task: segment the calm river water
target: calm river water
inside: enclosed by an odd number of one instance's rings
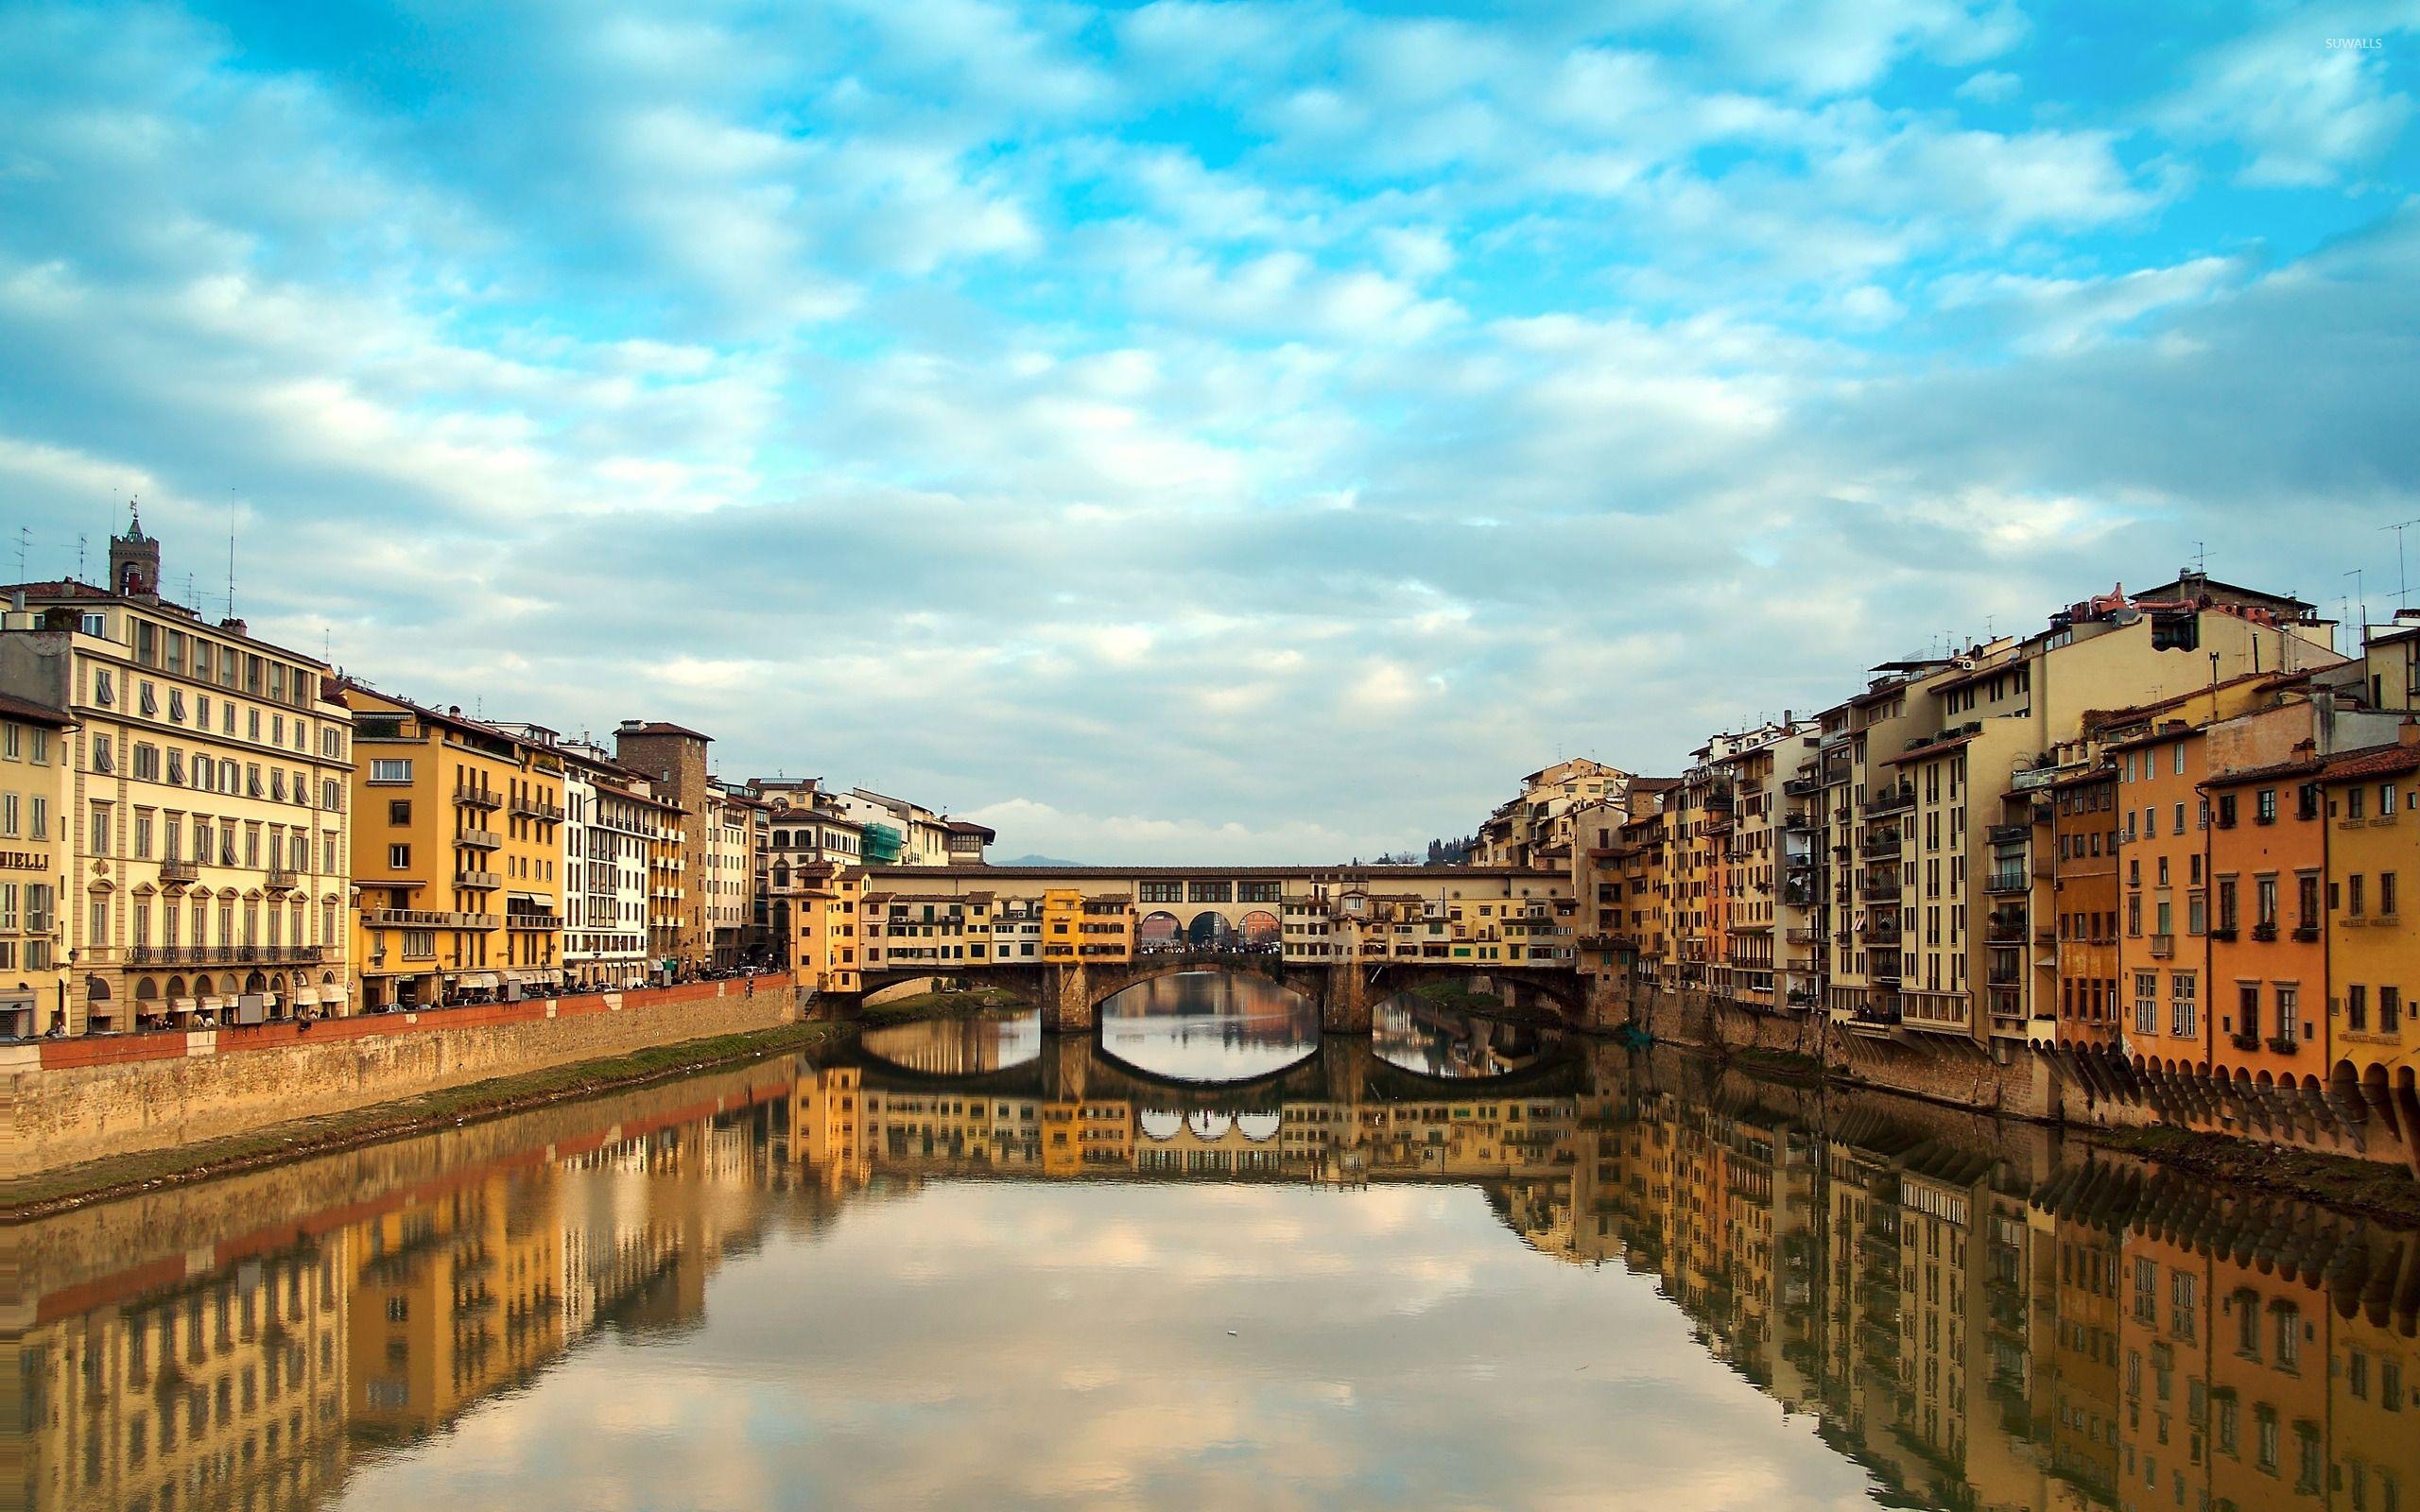
[[[2420,1253],[2406,1236],[2060,1148],[2048,1133],[1917,1104],[1760,1083],[1690,1058],[1459,1022],[1424,1005],[1392,1005],[1370,1041],[1326,1038],[1264,984],[1184,976],[1115,1004],[1096,1042],[1005,1019],[887,1029],[812,1061],[769,1062],[116,1204],[12,1230],[0,1335],[17,1361],[0,1465],[32,1508],[192,1508],[1469,1507],[2144,1509],[2420,1508]]]

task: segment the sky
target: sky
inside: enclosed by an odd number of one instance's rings
[[[2398,602],[2397,524],[2420,517],[2420,225],[2412,118],[2420,4],[2090,8],[1923,0],[1644,0],[1487,7],[848,0],[817,4],[0,7],[0,514],[35,578],[99,566],[135,497],[174,595],[224,614],[233,530],[236,610],[262,633],[398,694],[577,731],[668,717],[715,734],[718,771],[868,784],[994,824],[995,851],[1136,863],[1339,861],[1467,832],[1531,769],[1569,754],[1670,772],[1711,732],[1838,701],[1876,661],[2038,625],[2051,607],[2184,566],[2385,617]]]

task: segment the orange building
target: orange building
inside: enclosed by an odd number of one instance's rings
[[[2117,768],[2103,765],[2054,782],[2050,788],[2053,932],[2057,944],[2057,1036],[2059,1043],[2115,1048],[2118,1043],[2118,992],[2121,971],[2118,929],[2121,906]]]
[[[2117,828],[2121,850],[2118,977],[2121,1042],[2134,1057],[2189,1063],[2209,1060],[2207,890],[2206,828],[2200,785],[2206,775],[2207,747],[2203,728],[2170,719],[2134,740],[2116,742],[2106,748],[2118,772]]]
[[[2218,1028],[2210,1063],[2238,1080],[2315,1087],[2331,1061],[2326,1014],[2328,966],[2323,904],[2326,835],[2318,780],[2324,762],[2308,758],[2216,773],[2201,783],[2210,801],[2209,863],[2217,931],[2208,954]]]

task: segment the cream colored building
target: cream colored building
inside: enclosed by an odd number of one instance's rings
[[[24,1039],[43,1032],[66,1017],[67,980],[58,903],[68,865],[62,821],[68,790],[67,735],[74,724],[61,710],[0,694],[0,1039]]]
[[[329,689],[325,663],[251,637],[240,619],[212,623],[159,595],[160,544],[137,525],[112,541],[108,587],[67,581],[18,585],[0,628],[0,691],[65,710],[80,727],[68,736],[64,826],[69,853],[60,900],[70,978],[67,1005],[70,1032],[111,1031],[349,1009],[347,793],[352,766],[351,715]]]

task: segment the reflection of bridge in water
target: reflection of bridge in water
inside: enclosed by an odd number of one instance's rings
[[[1641,1276],[1688,1319],[1700,1345],[1870,1471],[1893,1504],[2076,1511],[2122,1505],[2156,1459],[2162,1505],[2202,1506],[2380,1508],[2418,1504],[2420,1243],[2358,1218],[2064,1147],[2055,1131],[1871,1093],[1767,1084],[1691,1057],[1589,1043],[1521,1078],[1453,1082],[1390,1067],[1362,1043],[1329,1036],[1309,1062],[1241,1087],[1184,1087],[1104,1062],[1081,1041],[965,1077],[913,1071],[853,1048],[821,1062],[763,1063],[139,1197],[19,1227],[17,1288],[0,1338],[14,1351],[24,1485],[34,1507],[193,1504],[328,1502],[387,1448],[441,1433],[482,1401],[525,1386],[603,1333],[667,1337],[706,1314],[717,1268],[772,1233],[811,1234],[855,1201],[911,1194],[924,1179],[1452,1181],[1477,1187],[1509,1228],[1539,1254]]]

